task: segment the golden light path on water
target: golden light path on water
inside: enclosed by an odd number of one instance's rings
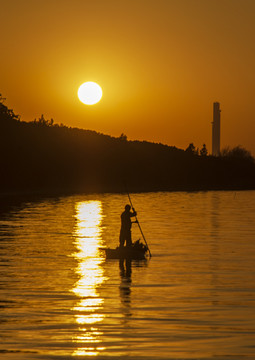
[[[99,336],[103,335],[95,325],[104,319],[104,315],[99,312],[103,304],[103,299],[99,297],[98,291],[98,287],[104,283],[106,279],[102,265],[101,267],[102,260],[99,255],[99,248],[102,244],[101,234],[102,230],[101,225],[103,217],[102,212],[102,205],[100,201],[85,201],[76,204],[75,211],[76,224],[73,235],[75,239],[75,245],[78,251],[73,255],[78,261],[78,265],[75,272],[79,275],[79,279],[72,290],[80,300],[72,310],[75,312],[75,320],[80,325],[79,329],[80,333],[72,339],[80,346],[73,352],[73,356],[94,356],[98,355],[100,351],[104,350],[104,347],[100,347],[100,340]]]

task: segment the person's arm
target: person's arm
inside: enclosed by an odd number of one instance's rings
[[[131,212],[133,213],[129,213],[131,214],[130,217],[134,217],[138,214],[137,213],[136,211]]]

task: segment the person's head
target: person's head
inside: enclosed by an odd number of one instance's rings
[[[125,207],[125,211],[130,211],[131,207],[128,203]]]

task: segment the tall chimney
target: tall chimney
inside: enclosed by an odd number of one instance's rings
[[[213,105],[213,113],[212,132],[212,155],[214,156],[218,156],[220,153],[220,114],[221,112],[220,107],[220,103],[216,102],[214,102]]]

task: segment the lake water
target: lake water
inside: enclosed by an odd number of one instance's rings
[[[51,359],[58,360],[93,358],[101,359],[158,360],[186,359],[227,360],[255,359],[255,191],[237,192],[206,192],[188,193],[184,192],[131,194],[132,201],[138,213],[138,218],[152,254],[152,258],[146,261],[132,262],[131,267],[116,260],[106,260],[100,247],[117,247],[120,224],[120,214],[128,200],[127,195],[88,195],[54,198],[12,206],[0,216],[0,359],[7,360]],[[141,238],[138,227],[133,224],[133,239]]]

